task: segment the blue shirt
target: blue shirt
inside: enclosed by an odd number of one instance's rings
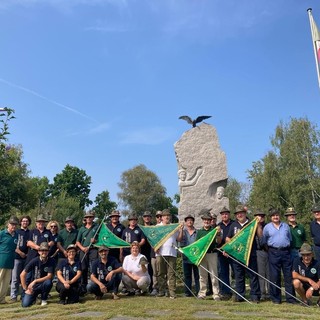
[[[30,231],[29,229],[23,230],[25,229],[19,229],[16,231],[18,236],[18,241],[17,248],[21,250],[23,253],[27,254],[28,252],[27,242],[29,239],[30,235]],[[15,253],[15,259],[23,259],[19,254]]]
[[[197,231],[194,227],[192,234],[190,234],[187,228],[184,228],[183,233],[183,238],[181,242],[180,243],[181,247],[184,247],[191,244],[196,240],[197,236]],[[187,263],[191,263],[185,255],[183,255],[183,262]]]
[[[107,263],[105,265],[100,259],[100,258],[94,261],[92,265],[92,274],[101,282],[106,285],[107,283],[106,278],[109,273],[110,272],[117,269],[121,267],[121,264],[114,258],[108,255],[107,259]]]
[[[77,275],[77,272],[82,270],[81,267],[81,263],[79,260],[75,261],[72,265],[68,262],[68,259],[61,259],[59,263],[57,269],[57,270],[61,271],[63,277],[66,281],[70,281],[71,280]],[[80,277],[77,282],[78,284],[80,281]]]
[[[275,227],[273,223],[271,222],[264,227],[263,232],[263,237],[262,242],[263,244],[267,244],[267,246],[277,248],[286,248],[290,246],[290,243],[292,239],[291,236],[290,228],[287,223],[281,222],[280,221],[279,229]]]
[[[320,246],[320,224],[315,221],[315,220],[310,223],[311,238],[312,237],[315,246]]]
[[[45,261],[41,261],[39,256],[30,261],[25,267],[24,269],[27,273],[31,272],[32,274],[31,282],[36,279],[42,278],[48,275],[48,273],[54,274],[55,268],[55,263],[54,259],[50,258],[49,258]]]

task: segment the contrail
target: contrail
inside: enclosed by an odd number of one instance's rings
[[[36,92],[24,87],[10,82],[5,80],[5,79],[0,78],[0,82],[2,82],[12,87],[17,88],[31,94],[40,98],[48,102],[56,105],[62,108],[79,115],[96,123],[100,123],[98,121],[92,118],[85,114],[80,112],[77,110],[60,103],[56,101],[50,99]]]

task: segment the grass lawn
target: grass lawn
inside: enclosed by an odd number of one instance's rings
[[[260,304],[236,303],[229,301],[214,301],[208,297],[208,300],[199,300],[195,298],[185,298],[182,294],[178,294],[177,299],[173,300],[165,297],[160,298],[147,296],[131,297],[123,297],[119,300],[115,301],[111,299],[111,295],[105,295],[103,299],[98,301],[94,300],[93,296],[89,295],[84,298],[81,303],[72,305],[58,305],[58,294],[52,289],[52,297],[48,300],[49,304],[43,308],[39,305],[35,305],[29,308],[22,308],[19,302],[11,304],[0,305],[0,319],[64,319],[94,319],[98,320],[103,319],[125,320],[173,319],[181,320],[190,319],[277,319],[320,319],[320,308],[315,307],[316,297],[313,301],[313,306],[309,307],[305,307],[298,305],[292,305],[284,303],[280,305],[275,305],[270,302],[261,302]]]

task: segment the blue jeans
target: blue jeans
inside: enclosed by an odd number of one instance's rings
[[[190,296],[193,294],[189,291],[192,289],[192,274],[193,272],[194,280],[195,293],[196,295],[198,294],[200,285],[199,284],[199,271],[197,266],[193,264],[185,262],[183,262],[183,269],[185,285],[185,294],[186,296]]]
[[[108,292],[117,293],[117,289],[120,283],[121,279],[120,274],[117,274],[113,276],[110,281],[103,283],[107,289]],[[101,297],[103,296],[103,294],[100,289],[100,288],[97,284],[90,280],[86,288],[88,293],[91,293]]]
[[[45,280],[44,282],[36,284],[33,288],[33,293],[31,294],[26,294],[25,292],[22,298],[22,307],[28,307],[32,305],[35,302],[38,295],[41,294],[41,300],[46,300],[48,299],[48,295],[51,289],[53,284],[51,279],[49,280]]]
[[[23,270],[25,265],[26,259],[15,259],[14,262],[14,267],[12,271],[11,284],[11,290],[10,295],[12,299],[18,298],[17,297],[19,293],[20,277],[20,275]]]

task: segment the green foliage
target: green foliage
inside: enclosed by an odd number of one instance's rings
[[[241,201],[241,183],[236,180],[235,178],[231,177],[229,177],[227,186],[225,190],[225,197],[226,195],[229,199],[229,208],[231,212],[234,212],[235,208]]]
[[[83,209],[87,206],[92,204],[92,202],[89,198],[91,179],[91,177],[86,174],[85,170],[80,169],[74,166],[67,164],[63,171],[55,176],[53,184],[50,186],[51,196],[52,198],[59,196],[62,192],[66,192],[66,196],[77,199],[79,202],[80,208]]]
[[[102,218],[104,217],[106,213],[111,213],[111,211],[117,208],[117,204],[114,202],[110,200],[110,196],[108,191],[106,190],[97,195],[94,202],[95,202],[96,205],[92,208],[95,212],[97,217]]]
[[[79,200],[73,197],[69,197],[65,191],[62,191],[60,195],[50,199],[45,206],[40,209],[41,212],[50,219],[57,220],[63,227],[65,218],[70,216],[74,218],[76,225],[81,226],[84,214],[83,210],[80,207]]]
[[[153,212],[157,210],[161,210],[165,208],[172,207],[172,199],[166,196],[166,190],[155,173],[147,169],[144,165],[141,164],[129,170],[123,172],[121,176],[121,180],[118,185],[122,191],[117,194],[122,203],[129,208],[129,210],[133,211],[140,215],[146,210]]]
[[[1,153],[5,152],[6,146],[4,142],[7,141],[7,135],[11,134],[10,133],[9,130],[9,121],[15,118],[14,115],[14,110],[9,108],[0,108],[0,151]]]
[[[294,206],[296,210],[304,215],[303,220],[310,221],[310,208],[314,203],[319,201],[319,195],[317,191],[320,189],[320,150],[319,141],[320,133],[316,126],[307,119],[303,118],[297,119],[294,118],[287,124],[280,122],[275,131],[275,135],[271,138],[271,144],[274,149],[270,151],[260,160],[253,163],[252,169],[248,171],[250,180],[252,181],[252,191],[250,197],[250,206],[259,207],[266,210],[272,205],[279,208],[283,211],[290,206]]]

